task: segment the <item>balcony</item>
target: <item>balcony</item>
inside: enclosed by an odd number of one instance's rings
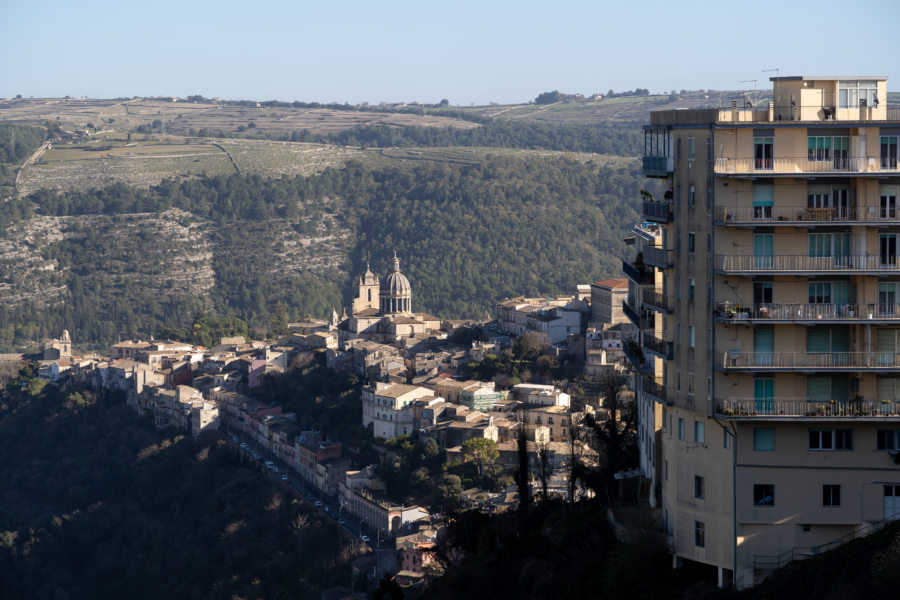
[[[633,307],[632,303],[626,300],[622,304],[623,312],[636,327],[643,329],[652,328],[654,323],[653,314],[643,310],[639,311]],[[641,316],[642,313],[645,316]]]
[[[643,352],[640,346],[632,340],[627,340],[623,345],[623,352],[625,356],[638,373],[647,374],[653,372],[653,366],[652,362],[646,360]]]
[[[850,156],[834,157],[822,160],[811,159],[809,156],[795,157],[757,158],[753,157],[736,158],[724,157],[716,158],[714,168],[716,175],[741,175],[766,176],[807,174],[830,175],[846,175],[850,173],[873,173],[898,172],[898,161],[892,157],[881,158],[876,156],[848,157]]]
[[[673,221],[672,205],[666,202],[642,201],[642,214],[643,218],[649,221],[668,223]]]
[[[647,176],[665,176],[671,174],[674,170],[674,162],[672,156],[644,156],[642,162],[642,167],[643,173]]]
[[[673,306],[668,300],[665,294],[654,290],[645,290],[642,295],[644,306],[649,309],[662,313],[669,314],[673,313]]]
[[[656,378],[649,376],[644,376],[642,379],[642,391],[644,395],[649,396],[660,403],[671,406],[674,400],[674,395],[669,393],[668,388],[663,383],[661,378]]]
[[[813,226],[827,224],[860,224],[876,226],[885,225],[900,225],[900,211],[894,210],[881,212],[878,207],[844,207],[814,208],[791,206],[749,207],[736,207],[716,206],[714,221],[717,226],[751,227],[762,226]]]
[[[731,350],[717,353],[716,367],[721,370],[728,371],[768,372],[781,371],[805,371],[809,372],[824,371],[858,371],[893,372],[900,371],[900,353],[892,352],[830,352],[818,353],[796,352],[744,352],[740,350]]]
[[[673,360],[673,347],[672,343],[648,334],[644,334],[643,337],[643,348],[655,355],[665,360]]]
[[[715,269],[718,274],[795,274],[800,275],[823,274],[900,274],[900,262],[894,256],[864,255],[811,257],[804,255],[777,255],[773,256],[729,255],[716,254]]]
[[[673,255],[671,250],[655,247],[644,247],[643,254],[644,264],[664,269],[673,268]]]
[[[763,399],[749,398],[716,398],[716,414],[725,418],[768,418],[801,417],[805,418],[884,417],[900,417],[900,402],[868,400],[862,400],[846,402],[812,400],[806,397],[794,398]]]
[[[755,323],[797,323],[810,322],[821,324],[836,322],[862,322],[871,323],[900,321],[900,305],[856,304],[843,304],[823,303],[811,304],[775,303],[755,304],[747,307],[726,302],[717,302],[714,311],[714,317],[720,322],[736,324]]]
[[[636,266],[623,260],[622,263],[622,269],[626,276],[639,285],[651,285],[654,283],[654,279],[652,271],[647,269],[645,265]]]

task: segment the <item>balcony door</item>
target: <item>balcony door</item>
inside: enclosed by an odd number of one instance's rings
[[[770,378],[758,378],[754,380],[754,389],[755,409],[757,413],[765,413],[772,414],[774,406],[774,379]]]
[[[900,329],[894,328],[880,328],[876,330],[876,347],[878,366],[889,367],[900,365],[898,361],[898,352],[900,352]]]
[[[816,281],[808,283],[808,303],[812,305],[822,305],[810,307],[810,316],[828,318],[844,314],[849,302],[849,282],[842,282]]]
[[[898,216],[898,208],[897,203],[898,191],[900,191],[900,186],[894,185],[881,185],[879,190],[880,204],[879,217],[883,220],[896,220]]]
[[[754,170],[773,170],[773,137],[754,137]]]
[[[895,317],[900,316],[900,311],[898,311],[898,301],[900,289],[900,283],[892,282],[888,283],[878,283],[878,317]]]
[[[849,233],[810,233],[808,236],[808,256],[812,258],[831,258],[831,264],[825,264],[819,266],[837,268],[849,266],[850,239]]]
[[[837,376],[809,376],[807,379],[807,397],[809,402],[823,405],[830,404],[832,400],[838,403],[846,403],[849,399],[849,377],[845,375],[839,375]]]
[[[897,264],[897,255],[898,249],[897,234],[881,234],[879,237],[879,244],[880,266],[883,268],[896,268]]]
[[[756,366],[774,366],[774,328],[771,326],[758,326],[753,328],[753,345],[754,359],[753,364]]]
[[[807,354],[814,355],[809,358],[814,362],[813,366],[821,366],[825,368],[845,366],[849,366],[849,330],[847,326],[834,326],[830,327],[807,327]]]
[[[772,269],[774,261],[774,234],[754,234],[753,238],[754,260],[754,269]]]
[[[753,287],[753,309],[755,318],[775,317],[776,315],[772,314],[774,307],[771,306],[773,299],[773,286],[772,282],[754,282]]]
[[[881,136],[880,141],[880,145],[881,169],[888,170],[897,170],[898,148],[898,136]]]

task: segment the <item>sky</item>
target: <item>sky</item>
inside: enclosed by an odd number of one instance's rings
[[[0,97],[62,97],[201,96],[240,99],[351,103],[438,102],[443,99],[460,106],[528,102],[544,91],[591,94],[646,88],[653,93],[685,89],[747,89],[771,87],[768,77],[779,75],[887,75],[889,91],[900,91],[900,1],[873,0],[863,3],[795,0],[742,2],[682,1],[460,0],[455,2],[258,0],[151,0],[144,2],[97,0],[0,0]]]

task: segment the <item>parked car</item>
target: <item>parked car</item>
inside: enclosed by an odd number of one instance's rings
[[[363,534],[360,538],[362,542],[367,543],[369,543],[370,542],[370,538],[368,536],[364,535]]]

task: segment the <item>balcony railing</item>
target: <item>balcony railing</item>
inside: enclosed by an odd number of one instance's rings
[[[746,157],[740,158],[722,157],[715,159],[715,173],[720,174],[798,174],[811,173],[828,174],[878,172],[896,172],[898,168],[897,160],[885,159],[873,156],[851,157],[833,157],[823,160],[812,159],[808,156],[800,157],[784,157],[766,158]]]
[[[900,261],[894,256],[864,255],[814,257],[803,255],[777,255],[773,256],[729,255],[716,254],[716,270],[725,273],[743,273],[791,272],[804,273],[857,272],[892,273],[900,273]]]
[[[642,214],[645,219],[658,222],[671,222],[673,218],[672,205],[665,202],[643,201],[642,204]]]
[[[642,168],[645,173],[671,173],[674,169],[674,165],[673,158],[668,156],[643,156]]]
[[[646,285],[654,283],[654,280],[652,270],[644,266],[638,267],[623,260],[622,263],[623,272],[631,279],[640,285]]]
[[[672,360],[673,356],[673,347],[672,343],[648,334],[643,335],[643,347],[666,360]]]
[[[629,341],[623,344],[622,350],[625,356],[639,373],[648,373],[652,372],[653,368],[652,362],[646,360],[642,350],[637,344]]]
[[[643,301],[645,306],[650,309],[669,314],[673,312],[673,308],[671,304],[668,300],[665,294],[655,290],[644,290],[642,294]]]
[[[665,385],[663,385],[662,379],[648,376],[644,376],[642,379],[642,389],[645,394],[650,396],[664,404],[670,404],[674,400],[674,396],[669,394],[668,389]]]
[[[716,398],[716,414],[728,417],[853,417],[867,416],[888,417],[900,417],[900,401],[881,401],[866,399],[846,402],[817,400],[806,397],[793,398]]]
[[[819,353],[799,352],[744,352],[737,349],[717,353],[717,366],[725,370],[748,370],[753,371],[786,369],[825,370],[860,370],[864,369],[883,370],[900,370],[900,352],[823,352]]]
[[[673,264],[673,255],[671,250],[654,247],[645,247],[643,251],[643,257],[645,264],[656,267],[663,268],[672,268]]]
[[[794,322],[801,321],[843,321],[900,320],[900,305],[812,303],[768,303],[743,306],[725,302],[718,302],[714,309],[714,316],[722,322],[741,322],[754,320]]]
[[[715,220],[717,225],[775,225],[779,224],[788,225],[816,223],[875,222],[900,223],[900,211],[895,210],[891,211],[868,213],[855,207],[812,208],[795,206],[741,207],[715,206]]]
[[[652,328],[654,323],[653,314],[643,310],[636,310],[629,301],[623,301],[622,307],[624,313],[634,325],[640,329]]]

